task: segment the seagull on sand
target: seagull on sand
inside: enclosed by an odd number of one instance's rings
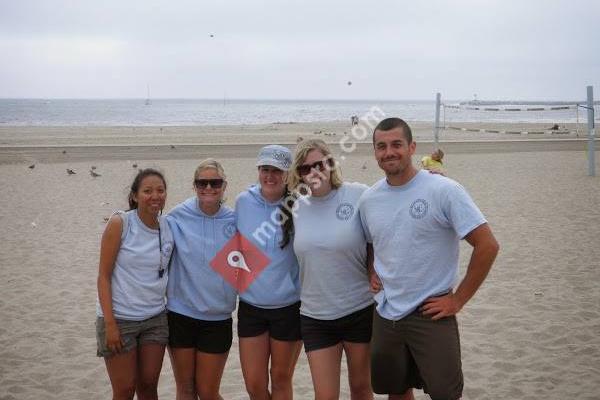
[[[96,171],[90,170],[90,175],[95,178],[98,177],[102,176],[101,175],[101,174],[94,172]]]
[[[67,168],[66,171],[68,174],[69,175],[73,175],[77,173],[72,169],[68,168]]]

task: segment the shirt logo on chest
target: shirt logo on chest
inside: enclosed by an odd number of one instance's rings
[[[422,199],[416,199],[411,205],[409,211],[410,214],[413,219],[420,219],[424,218],[427,214],[429,206],[428,202],[426,200]]]
[[[336,210],[336,217],[340,220],[347,220],[351,218],[354,213],[354,207],[352,204],[348,203],[340,203]]]
[[[229,238],[233,237],[237,230],[236,226],[234,222],[230,222],[223,226],[223,234],[226,238],[230,239]]]

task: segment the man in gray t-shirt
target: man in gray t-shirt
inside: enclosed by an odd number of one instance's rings
[[[365,192],[359,201],[359,213],[368,241],[373,243],[375,259],[370,271],[372,288],[376,292],[377,311],[374,317],[372,343],[372,384],[375,392],[389,394],[391,399],[412,399],[411,388],[422,388],[434,399],[457,399],[461,397],[463,386],[458,329],[455,316],[475,293],[487,275],[497,254],[499,247],[483,215],[460,184],[445,177],[418,170],[411,163],[416,146],[409,126],[400,118],[389,118],[380,122],[373,134],[375,156],[386,177]],[[464,278],[455,289],[458,271],[459,243],[464,238],[474,249]]]

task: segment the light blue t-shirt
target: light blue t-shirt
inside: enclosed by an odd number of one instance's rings
[[[138,321],[150,318],[164,311],[166,302],[167,273],[159,278],[159,270],[161,266],[166,270],[169,259],[173,250],[173,238],[168,225],[162,216],[159,220],[161,240],[161,246],[159,246],[159,230],[150,228],[143,223],[135,210],[118,213],[123,222],[120,246],[113,271],[111,281],[112,301],[114,318]],[[98,300],[96,306],[97,316],[104,317]],[[158,248],[162,246],[162,256]]]
[[[462,186],[451,179],[420,170],[412,180],[402,186],[390,186],[385,178],[379,181],[363,194],[359,204],[360,215],[368,240],[373,243],[375,259],[374,266],[384,288],[375,297],[378,313],[388,320],[398,320],[408,315],[430,297],[448,292],[456,285],[459,259],[459,241],[474,229],[487,221]]]
[[[257,307],[270,309],[284,307],[298,302],[300,297],[299,266],[293,250],[293,246],[290,242],[282,249],[280,245],[282,238],[282,229],[278,218],[280,201],[270,203],[264,199],[260,191],[260,185],[253,185],[248,190],[241,193],[236,200],[237,228],[239,232],[270,259],[269,265],[262,271],[245,291],[239,294],[240,300]]]
[[[198,207],[198,197],[192,197],[177,206],[167,214],[166,218],[170,226],[175,242],[175,248],[169,274],[169,281],[167,291],[167,306],[168,310],[200,320],[216,321],[229,319],[236,305],[237,294],[235,289],[226,282],[222,276],[212,269],[210,262],[215,256],[236,233],[235,214],[231,208],[222,205],[216,215],[207,215]]]
[[[368,306],[373,303],[373,297],[369,290],[366,261],[366,250],[367,242],[361,225],[357,203],[361,195],[369,187],[356,183],[344,183],[340,188],[332,190],[329,194],[323,197],[310,197],[297,200],[298,208],[294,218],[295,233],[294,238],[294,248],[300,267],[301,297],[301,314],[316,319],[331,320],[343,317]]]

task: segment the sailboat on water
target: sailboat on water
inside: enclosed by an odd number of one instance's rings
[[[150,91],[149,84],[147,84],[147,97],[145,101],[145,105],[151,105],[152,103],[151,99],[150,98]]]

